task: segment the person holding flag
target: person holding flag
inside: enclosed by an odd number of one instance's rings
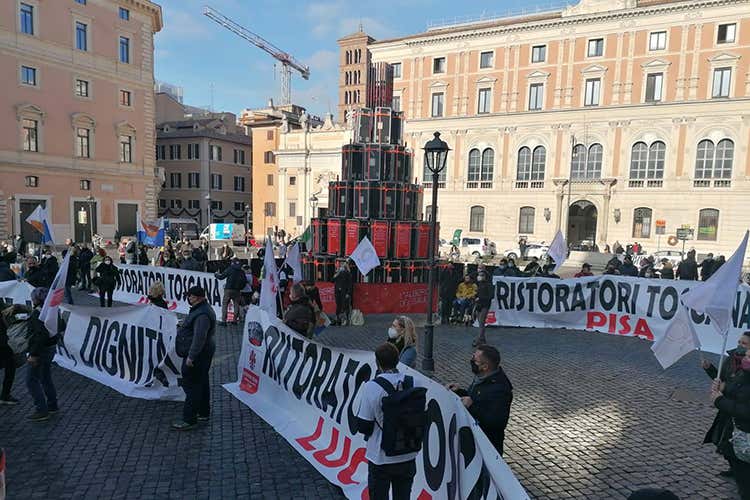
[[[52,378],[51,371],[52,361],[55,355],[58,336],[55,327],[54,334],[50,331],[42,318],[42,314],[51,294],[47,288],[35,288],[32,292],[31,297],[33,309],[29,319],[29,337],[27,362],[29,366],[26,375],[26,383],[28,390],[34,401],[36,410],[28,419],[34,422],[49,420],[50,416],[58,411],[58,404],[56,390]],[[57,321],[57,311],[53,316]]]

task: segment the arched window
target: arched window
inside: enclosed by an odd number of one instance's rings
[[[531,170],[530,181],[543,181],[545,174],[546,150],[544,146],[537,146],[533,151]]]
[[[707,208],[699,211],[699,216],[697,240],[710,241],[717,241],[717,235],[719,215],[719,210],[711,208]]]
[[[344,102],[345,104],[349,104],[348,95],[348,91],[345,91],[344,96]]]
[[[584,179],[586,171],[586,147],[582,144],[578,144],[574,146],[572,153],[571,166],[571,179]]]
[[[588,149],[582,144],[574,145],[571,162],[571,178],[580,180],[587,179],[597,179],[601,177],[601,170],[603,151],[601,144],[596,143],[591,145]]]
[[[535,207],[521,207],[519,214],[519,234],[533,234],[534,230],[535,212]]]
[[[470,223],[469,232],[484,232],[484,222],[485,210],[483,206],[472,206],[470,209]]]
[[[350,63],[351,65],[351,53],[350,51],[346,51],[345,56],[345,64],[349,65]]]
[[[634,209],[632,238],[650,238],[650,233],[652,217],[652,209],[644,207],[641,207]]]
[[[631,151],[631,158],[629,187],[661,187],[663,183],[666,147],[663,141],[655,141],[649,146],[643,142],[638,142],[633,145]]]
[[[469,157],[467,179],[466,187],[470,189],[473,188],[479,188],[488,189],[492,188],[494,169],[494,150],[488,147],[481,152],[476,148],[469,151]]]
[[[715,147],[713,142],[709,140],[703,140],[698,143],[696,154],[695,176],[694,183],[694,187],[710,187],[712,179],[714,187],[729,187],[731,184],[733,162],[734,142],[728,139],[723,139]]]
[[[481,167],[481,172],[480,181],[484,183],[487,182],[492,183],[493,179],[494,169],[494,150],[491,148],[487,148],[482,152]]]
[[[530,148],[525,146],[519,149],[517,163],[517,181],[528,181],[530,177],[531,165],[531,152]]]
[[[349,72],[345,72],[345,85],[349,85]]]
[[[469,153],[468,173],[467,177],[467,181],[471,183],[475,183],[479,181],[481,165],[480,162],[480,151],[477,149],[472,149]]]
[[[601,144],[595,143],[590,146],[588,156],[586,173],[588,179],[599,179],[601,176],[602,168],[603,148]]]

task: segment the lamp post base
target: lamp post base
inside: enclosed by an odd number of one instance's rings
[[[422,370],[432,372],[434,371],[433,343],[434,335],[434,325],[430,322],[425,325],[425,356],[422,361]]]

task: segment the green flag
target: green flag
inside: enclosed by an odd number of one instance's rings
[[[306,230],[303,233],[300,237],[299,240],[307,246],[308,246],[308,248],[312,241],[312,231],[311,226],[307,226]]]

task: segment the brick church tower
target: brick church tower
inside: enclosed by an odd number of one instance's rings
[[[364,106],[371,57],[368,46],[376,40],[363,32],[361,26],[358,32],[341,38],[338,42],[340,53],[339,68],[338,119],[341,124],[346,121],[347,112]]]

